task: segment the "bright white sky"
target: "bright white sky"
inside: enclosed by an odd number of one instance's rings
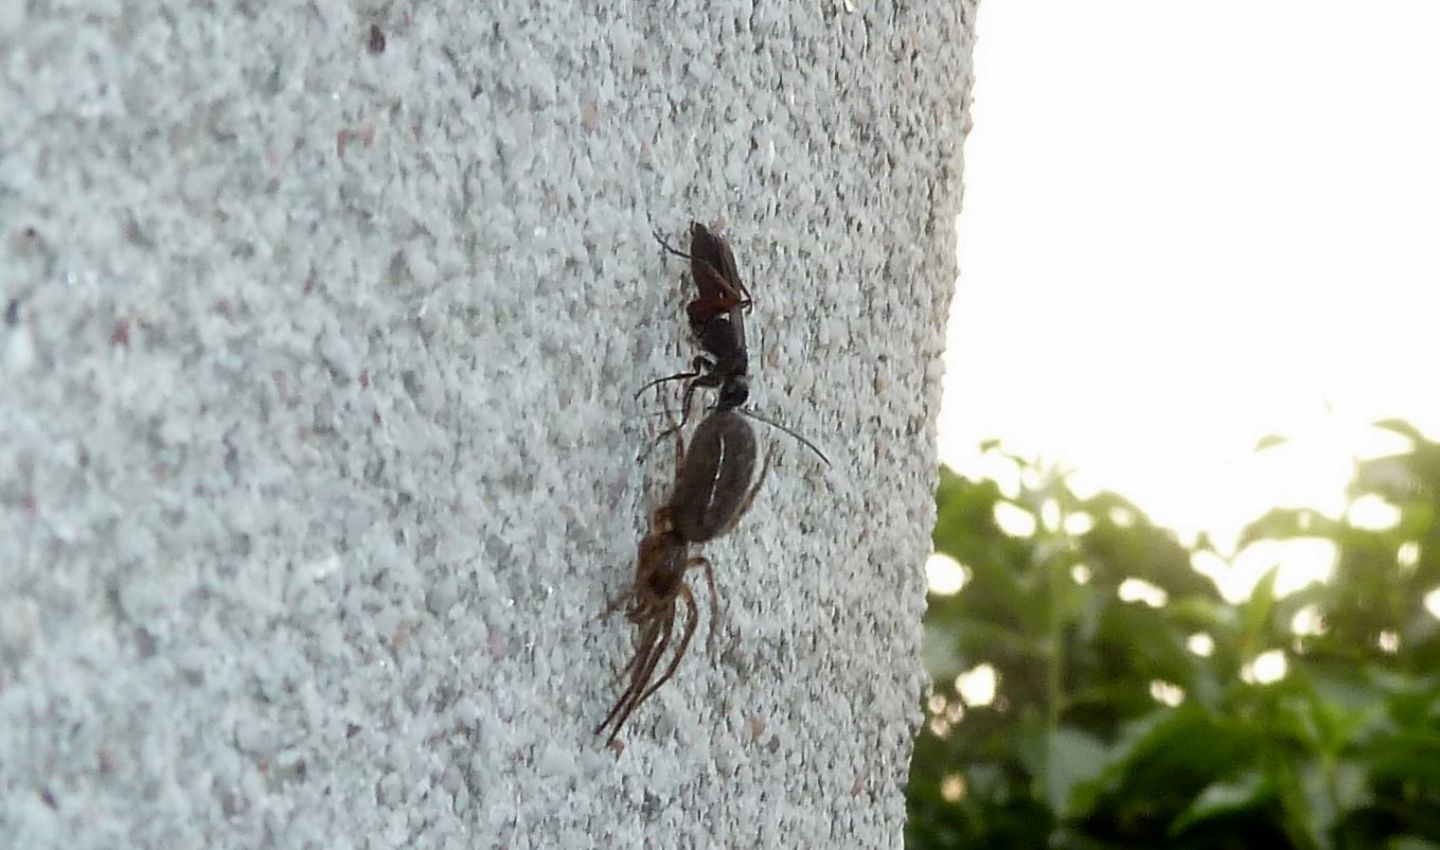
[[[959,225],[960,280],[950,331],[945,405],[940,418],[941,460],[975,472],[975,446],[986,437],[1080,471],[1082,483],[1116,490],[1139,503],[1158,523],[1189,533],[1206,528],[1224,537],[1275,504],[1305,504],[1336,513],[1353,456],[1403,447],[1404,443],[1378,440],[1362,423],[1395,416],[1440,433],[1440,257],[1440,3],[1425,0],[1358,3],[1327,0],[1087,0],[996,0],[979,9],[972,133],[965,144],[967,192]],[[1294,447],[1255,455],[1256,440],[1274,432],[1298,438]]]

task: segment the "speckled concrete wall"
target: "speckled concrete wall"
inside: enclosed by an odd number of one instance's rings
[[[0,714],[0,845],[19,847],[805,848],[901,846],[905,773],[924,679],[917,659],[932,506],[940,345],[952,289],[973,3],[368,3],[39,3],[0,3]],[[738,531],[701,549],[714,562],[726,608],[713,659],[696,649],[609,749],[592,731],[614,700],[633,636],[623,617],[599,614],[633,574],[636,544],[674,469],[667,443],[638,461],[661,425],[654,399],[633,397],[646,380],[683,369],[696,352],[684,325],[684,264],[660,254],[651,223],[678,237],[693,217],[727,232],[756,303],[748,318],[754,408],[807,434],[834,458],[829,469],[784,434],[756,425],[763,445],[778,441],[776,466]]]

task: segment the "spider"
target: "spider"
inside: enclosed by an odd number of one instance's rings
[[[731,531],[752,504],[768,473],[775,446],[768,449],[760,472],[751,485],[756,455],[756,436],[747,421],[733,410],[715,410],[696,428],[688,454],[680,431],[676,431],[676,476],[668,501],[652,513],[649,533],[639,542],[635,578],[628,590],[605,610],[607,614],[628,603],[626,618],[640,629],[636,652],[619,676],[629,676],[629,683],[595,733],[610,729],[607,744],[613,743],[630,714],[674,675],[698,627],[699,614],[695,597],[684,578],[691,568],[702,567],[711,600],[711,619],[707,645],[713,654],[718,599],[711,562],[702,556],[691,556],[689,546],[714,539]],[[683,603],[688,615],[670,661],[658,678],[654,675],[674,638],[678,604]]]

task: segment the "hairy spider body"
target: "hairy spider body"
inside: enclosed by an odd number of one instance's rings
[[[692,567],[703,567],[711,601],[710,641],[713,648],[718,600],[711,563],[706,558],[690,555],[690,545],[708,541],[731,531],[753,502],[767,474],[773,454],[768,451],[760,472],[751,485],[756,456],[756,439],[748,422],[734,411],[722,410],[707,416],[696,429],[688,455],[681,434],[676,430],[677,472],[669,499],[652,513],[649,532],[638,544],[635,578],[625,594],[610,606],[610,610],[628,603],[626,618],[640,629],[637,650],[620,675],[629,675],[629,684],[595,732],[599,734],[610,728],[607,742],[613,742],[632,712],[674,675],[698,627],[698,604],[684,577]],[[658,677],[654,676],[674,637],[678,606],[683,604],[687,612],[684,626],[669,663]]]
[[[736,411],[719,410],[706,417],[696,429],[688,452],[679,468],[667,509],[676,534],[687,543],[705,542],[733,528],[749,495],[746,491],[755,467],[757,445],[753,429]]]

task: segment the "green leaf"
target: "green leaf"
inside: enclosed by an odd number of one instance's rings
[[[1291,441],[1289,437],[1278,435],[1267,435],[1259,440],[1251,451],[1258,452],[1267,450],[1271,448],[1287,444]]]
[[[1247,770],[1231,780],[1213,783],[1205,788],[1173,823],[1170,832],[1176,834],[1203,821],[1254,807],[1269,795],[1267,778],[1258,770]]]
[[[1334,537],[1342,529],[1337,522],[1313,510],[1303,509],[1279,508],[1270,511],[1260,518],[1247,525],[1239,537],[1237,544],[1240,548],[1261,540],[1285,540],[1297,538]]]
[[[1373,427],[1393,432],[1409,438],[1418,445],[1428,442],[1422,432],[1409,423],[1398,419],[1386,419],[1371,423]]]
[[[1277,564],[1267,570],[1253,588],[1250,598],[1241,604],[1241,617],[1242,635],[1252,643],[1252,656],[1264,647],[1254,645],[1256,638],[1263,634],[1275,605],[1275,584],[1279,568]]]
[[[1075,788],[1082,783],[1093,781],[1109,760],[1108,748],[1093,736],[1063,726],[1050,733],[1046,764],[1045,787],[1047,801],[1052,809],[1063,817],[1083,816],[1086,810],[1072,806],[1071,801]]]

